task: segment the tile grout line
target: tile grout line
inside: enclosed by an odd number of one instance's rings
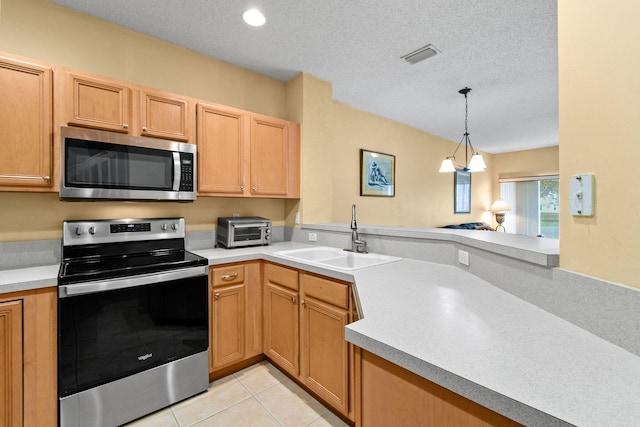
[[[253,391],[248,388],[236,375],[234,372],[234,376],[240,383],[250,394],[253,399],[281,426],[284,427],[284,424],[265,406]],[[262,392],[274,387],[282,383],[278,379],[269,374],[271,376],[277,380],[277,382],[259,391],[258,393],[262,393]]]

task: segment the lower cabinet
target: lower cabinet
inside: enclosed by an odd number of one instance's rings
[[[265,263],[264,345],[265,353],[273,363],[290,374],[337,411],[348,418],[354,419],[353,400],[353,352],[350,345],[344,340],[344,328],[352,319],[352,302],[350,284],[332,280],[274,264]]]
[[[0,294],[0,425],[9,427],[18,426],[48,426],[57,425],[57,403],[56,360],[57,322],[56,318],[57,306],[57,287],[35,290]]]
[[[364,350],[358,349],[361,364],[358,388],[358,412],[356,425],[370,427],[398,425],[412,427],[447,426],[474,427],[502,426],[508,427],[521,425],[509,419],[390,362]]]
[[[344,338],[344,328],[351,320],[349,316],[349,285],[306,274],[301,272],[300,276],[301,300],[300,332],[301,352],[301,378],[305,385],[346,416],[349,416],[349,345]]]
[[[22,426],[23,407],[23,384],[22,377],[23,353],[22,336],[23,332],[22,313],[23,305],[22,300],[0,302],[0,421],[2,426]]]
[[[256,262],[217,266],[210,269],[210,349],[209,353],[210,365],[210,373],[214,373],[219,370],[262,354],[262,303],[261,264]]]
[[[264,336],[264,352],[275,364],[295,377],[299,377],[299,310],[298,306],[299,296],[298,272],[296,270],[265,262],[264,269],[264,281],[265,285],[264,294],[264,322],[263,326]]]

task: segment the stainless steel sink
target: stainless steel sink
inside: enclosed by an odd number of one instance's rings
[[[274,252],[274,254],[283,257],[312,264],[345,270],[355,270],[398,261],[402,258],[391,256],[372,253],[357,253],[345,251],[343,249],[330,247],[319,246],[315,247]]]

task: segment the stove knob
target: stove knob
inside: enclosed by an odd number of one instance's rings
[[[91,226],[88,231],[91,235],[95,235],[96,233],[96,228],[95,226]]]
[[[161,228],[162,231],[166,231],[168,227],[166,223],[164,224],[162,224],[160,228]]]
[[[266,235],[265,238],[265,240],[270,240],[270,235]]]
[[[172,223],[172,228],[175,232],[176,231],[179,229],[179,225],[178,223],[174,223],[173,225]]]
[[[75,232],[76,235],[79,236],[83,235],[84,233],[84,229],[81,227],[76,227]]]

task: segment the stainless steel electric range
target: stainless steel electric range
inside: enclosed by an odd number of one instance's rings
[[[59,412],[60,426],[117,426],[206,390],[208,386],[208,260],[185,250],[185,223],[183,218],[67,221],[63,224],[62,262],[58,279],[58,362]]]

